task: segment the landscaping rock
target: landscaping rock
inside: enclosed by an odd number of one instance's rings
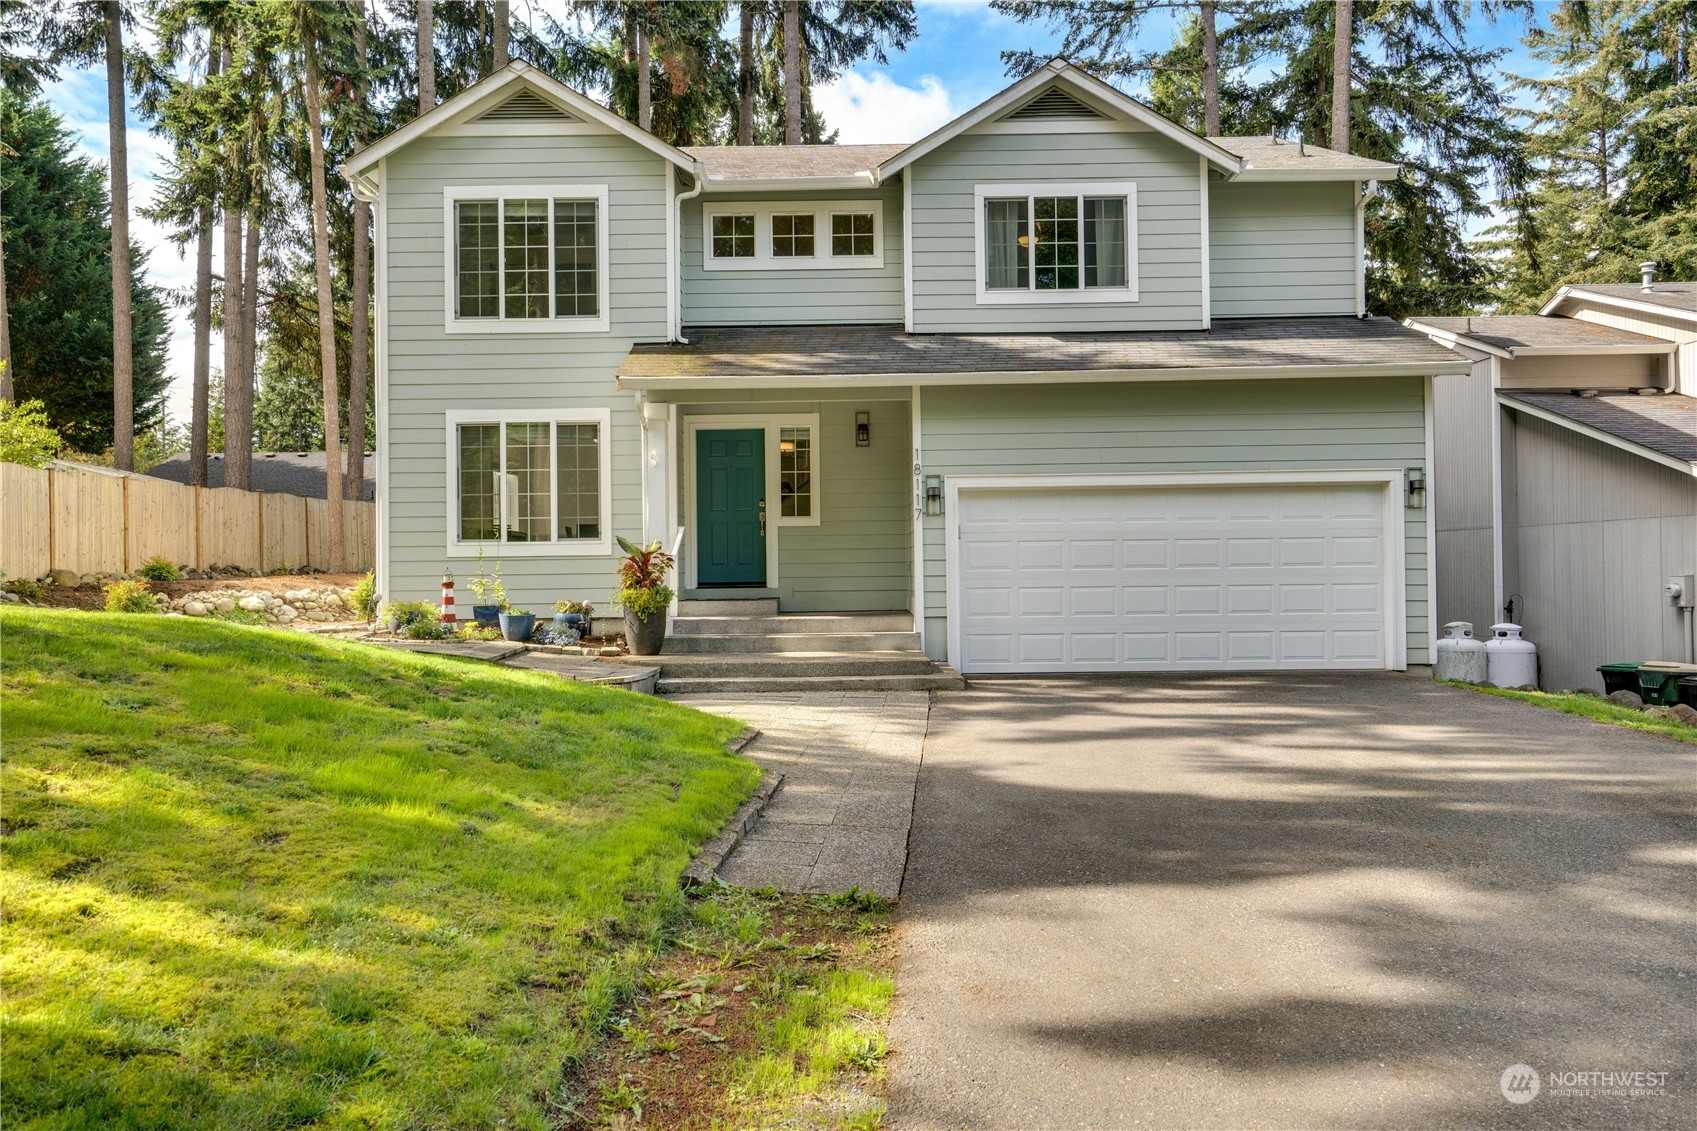
[[[1697,709],[1688,704],[1682,702],[1668,708],[1670,715],[1685,725],[1697,726]]]
[[[1660,719],[1672,719],[1674,717],[1668,708],[1656,705],[1651,705],[1642,709],[1646,717]]]
[[[255,595],[241,597],[237,603],[240,608],[248,611],[261,612],[267,608],[267,602],[263,597]]]
[[[1624,690],[1614,692],[1607,696],[1607,701],[1612,704],[1634,710],[1641,710],[1644,706],[1642,698],[1636,693]]]
[[[49,580],[55,585],[67,587],[77,587],[81,581],[81,576],[74,571],[62,569],[54,569],[49,572]]]
[[[183,603],[181,610],[183,614],[192,617],[203,617],[208,615],[208,610],[206,605],[196,600],[188,600]]]
[[[235,610],[237,606],[233,598],[218,598],[213,604],[213,608],[220,612],[230,612]]]

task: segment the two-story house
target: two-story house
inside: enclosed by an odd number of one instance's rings
[[[680,595],[718,612],[873,613],[964,673],[1403,668],[1428,661],[1430,512],[1423,505],[1432,376],[1466,371],[1468,363],[1420,334],[1365,312],[1362,206],[1395,166],[1264,137],[1202,138],[1058,59],[915,144],[675,149],[545,75],[516,62],[355,156],[345,172],[376,208],[379,590],[396,598],[431,596],[446,565],[462,576],[480,550],[500,561],[515,603],[539,607],[561,596],[605,597],[611,587],[616,534],[678,546]]]

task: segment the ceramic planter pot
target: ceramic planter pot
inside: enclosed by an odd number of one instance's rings
[[[498,617],[500,629],[504,638],[509,641],[520,642],[528,641],[533,631],[536,618],[534,614],[500,613]]]
[[[640,618],[627,610],[624,615],[626,643],[631,654],[646,656],[659,654],[666,632],[666,609],[660,609],[646,618]]]
[[[477,604],[472,606],[472,612],[476,623],[481,627],[491,628],[499,626],[500,606],[491,604]]]

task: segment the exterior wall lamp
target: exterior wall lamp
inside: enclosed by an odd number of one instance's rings
[[[941,515],[943,511],[941,476],[927,476],[925,480],[925,511],[927,515]]]
[[[1408,468],[1406,474],[1406,506],[1410,509],[1424,509],[1426,502],[1426,481],[1424,468]]]
[[[864,447],[869,446],[870,438],[869,412],[862,411],[855,414],[855,446]]]

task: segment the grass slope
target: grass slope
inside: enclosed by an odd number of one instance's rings
[[[1512,699],[1617,726],[1661,735],[1686,743],[1697,744],[1697,729],[1675,720],[1649,716],[1638,710],[1617,706],[1598,696],[1488,688],[1464,683],[1452,683],[1452,685],[1483,694]]]
[[[716,829],[758,779],[755,766],[721,749],[737,724],[627,693],[568,684],[552,676],[186,619],[12,610],[1,616],[3,773],[4,1124],[15,1127],[544,1126],[561,1114],[562,1086],[633,990],[665,929],[688,913],[675,883],[692,845]]]

